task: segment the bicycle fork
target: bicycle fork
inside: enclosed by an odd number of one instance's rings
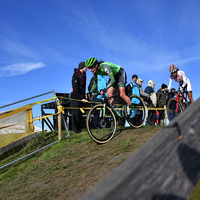
[[[178,113],[178,110],[179,108],[181,113],[184,109],[183,105],[178,96],[177,95],[175,99],[177,100],[176,109],[176,113]],[[180,109],[179,107],[180,105]],[[179,104],[179,102],[180,102],[180,103]]]

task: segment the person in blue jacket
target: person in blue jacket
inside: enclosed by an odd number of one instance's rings
[[[102,75],[97,75],[97,87],[95,91],[92,93],[96,93],[100,92],[100,90],[105,88],[107,84],[107,82],[106,78]],[[94,120],[94,127],[97,131],[99,128],[99,114],[98,111],[95,115]],[[102,102],[103,95],[99,94],[100,95],[94,96],[92,100],[98,102]],[[91,88],[90,87],[89,89],[90,86],[91,87],[91,85],[93,85],[93,79],[92,77],[90,85],[89,87],[88,86],[88,90],[90,91]],[[108,95],[106,94],[105,94],[106,96]]]

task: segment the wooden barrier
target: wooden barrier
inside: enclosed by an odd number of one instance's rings
[[[58,140],[61,140],[61,136],[62,126],[62,110],[61,106],[62,108],[61,103],[60,101],[57,102],[58,106],[58,114],[59,112],[58,117]]]
[[[103,200],[107,199],[112,200],[121,200],[125,199],[142,200],[173,200],[177,199],[182,200],[188,199],[200,176],[200,122],[199,124],[200,116],[200,97],[199,99],[173,120],[169,125],[165,127],[145,144],[127,160],[118,167],[87,193],[83,196],[82,200],[86,200],[90,199],[95,200]]]

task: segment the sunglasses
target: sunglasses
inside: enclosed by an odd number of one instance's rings
[[[94,64],[93,66],[87,68],[89,69],[93,69],[94,68]]]

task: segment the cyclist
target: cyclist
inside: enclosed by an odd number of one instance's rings
[[[183,71],[180,71],[176,65],[172,64],[169,68],[169,72],[171,73],[170,78],[168,89],[169,90],[170,90],[172,83],[173,78],[175,81],[179,82],[179,87],[180,85],[179,89],[181,93],[182,92],[186,89],[189,98],[191,103],[195,102],[194,101],[192,95],[192,86],[190,80],[188,79]],[[180,100],[183,101],[183,99],[181,96]]]
[[[119,86],[119,90],[120,96],[130,107],[133,111],[134,107],[130,99],[125,93],[125,87],[127,80],[126,72],[125,71],[121,66],[114,64],[110,62],[106,62],[102,61],[98,62],[98,61],[96,58],[92,57],[88,59],[87,59],[85,63],[85,65],[93,74],[94,78],[93,85],[90,92],[92,92],[97,86],[97,75],[108,75],[109,77],[110,78],[108,83],[104,89],[101,89],[101,95],[105,94],[107,90],[107,93],[108,97],[114,96],[113,95],[113,93],[117,85]],[[113,97],[110,101],[111,104],[114,105],[114,100]]]

